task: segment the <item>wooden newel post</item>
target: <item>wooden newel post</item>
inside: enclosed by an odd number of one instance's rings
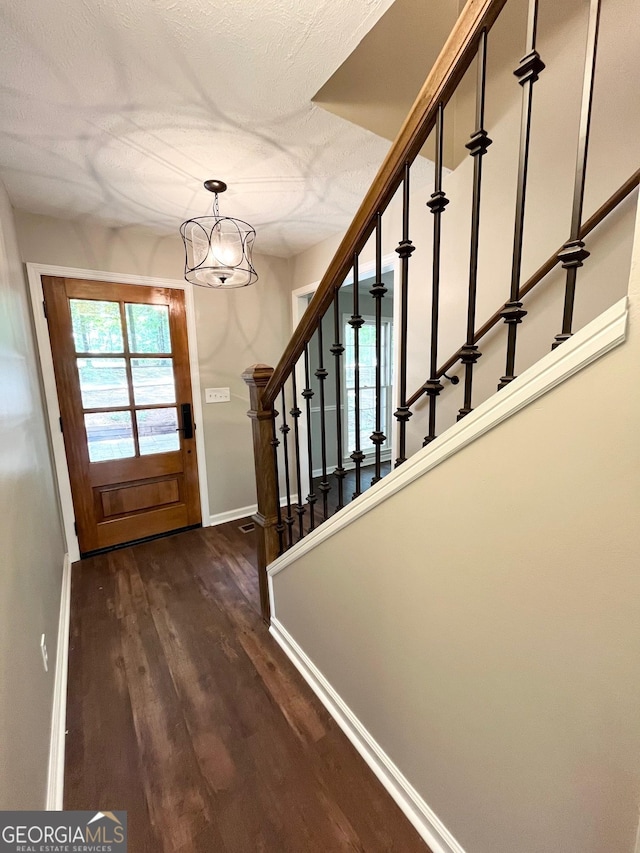
[[[250,408],[247,414],[252,420],[253,441],[257,497],[257,513],[252,517],[256,526],[259,585],[262,617],[268,625],[270,621],[270,608],[268,588],[267,566],[279,555],[278,512],[278,485],[274,461],[273,434],[273,419],[276,415],[272,406],[263,406],[263,395],[264,389],[273,373],[273,368],[263,364],[255,364],[245,370],[241,376],[249,388],[250,398]]]

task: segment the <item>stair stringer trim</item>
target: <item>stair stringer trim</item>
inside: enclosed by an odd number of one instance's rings
[[[293,546],[268,566],[271,613],[275,616],[277,610],[273,588],[273,577],[329,538],[435,467],[611,350],[624,342],[626,335],[629,299],[625,296],[558,347],[543,357],[500,391],[482,403],[468,415],[387,475],[339,513],[331,517]]]
[[[321,672],[306,654],[282,624],[272,617],[270,629],[271,634],[344,733],[433,853],[466,853],[463,848],[390,758]]]

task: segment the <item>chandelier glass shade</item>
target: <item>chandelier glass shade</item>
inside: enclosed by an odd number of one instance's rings
[[[256,233],[254,228],[242,220],[220,215],[218,204],[218,194],[227,190],[224,182],[216,180],[207,180],[203,186],[215,194],[212,215],[194,218],[183,222],[180,229],[185,249],[185,279],[196,285],[212,288],[233,289],[250,285],[258,281],[258,276],[252,264],[252,252]]]

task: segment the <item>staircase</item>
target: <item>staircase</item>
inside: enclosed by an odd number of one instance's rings
[[[256,521],[262,614],[271,631],[434,853],[637,852],[640,736],[637,725],[640,624],[639,534],[640,406],[640,236],[635,216],[638,153],[601,126],[604,104],[633,112],[633,85],[618,77],[614,98],[605,80],[634,12],[626,0],[581,0],[559,5],[536,0],[469,0],[277,366],[253,365],[243,375],[250,391],[258,502]],[[389,436],[385,423],[383,331],[390,248],[394,253],[394,425]],[[363,362],[363,287],[371,268],[375,359]],[[457,138],[471,90],[474,116],[462,155],[451,158],[446,129]],[[527,11],[520,61],[503,68],[517,15]],[[519,93],[517,111],[497,110],[494,94],[510,85]],[[545,31],[545,23],[571,5],[562,29]],[[554,158],[571,143],[570,168],[560,170]],[[427,166],[420,153],[431,135],[436,160]],[[370,435],[363,439],[365,410],[372,416]],[[560,104],[574,119],[557,125]],[[596,155],[605,138],[605,169]],[[352,426],[353,446],[347,446],[346,419]]]
[[[392,439],[396,469],[417,449],[417,434],[410,420],[415,414],[425,421],[422,444],[426,446],[438,438],[439,408],[444,403],[451,424],[451,405],[443,401],[460,381],[462,394],[455,417],[458,422],[472,412],[478,395],[473,384],[484,343],[501,323],[506,327],[504,370],[494,378],[499,391],[515,380],[520,326],[527,323],[528,297],[560,267],[565,279],[563,308],[549,346],[555,348],[573,336],[577,281],[580,269],[590,256],[584,240],[620,206],[640,183],[640,171],[636,169],[587,219],[583,215],[602,2],[583,3],[586,25],[579,116],[571,208],[563,243],[531,274],[524,278],[525,231],[536,83],[545,72],[545,63],[537,48],[540,11],[536,0],[529,1],[524,53],[513,74],[522,91],[514,195],[511,267],[503,288],[508,298],[481,324],[477,324],[479,267],[482,250],[483,167],[494,143],[486,126],[490,33],[506,5],[506,0],[469,0],[451,34],[276,368],[255,364],[242,375],[250,388],[258,503],[259,552],[263,618],[270,621],[266,567],[282,553],[312,532],[383,477],[382,449]],[[444,190],[445,108],[453,101],[467,73],[475,75],[475,124],[465,148],[472,164],[471,198],[462,199],[469,216],[465,305],[458,304],[460,328],[467,327],[463,342],[446,360],[440,360],[441,342],[443,229],[454,208]],[[397,338],[395,435],[385,436],[382,402],[381,304],[388,292],[382,280],[385,215],[395,204],[402,230],[396,248],[399,315],[394,320]],[[369,291],[374,300],[376,332],[375,423],[366,445],[362,442],[360,387],[359,338],[363,322],[359,306],[359,267],[363,254],[375,256],[375,280]],[[411,277],[416,244],[412,238],[412,168],[430,135],[436,137],[432,192],[419,200],[431,211],[432,235],[418,234],[429,241],[429,281]],[[342,400],[345,344],[337,295],[347,279],[354,281],[352,312],[348,323],[353,331],[355,400]],[[425,378],[411,393],[409,382],[421,365],[409,359],[410,327],[420,323],[429,342],[423,355]],[[355,480],[353,493],[345,491],[344,438],[345,402],[352,407],[355,424],[355,446],[349,456]],[[416,288],[430,290],[429,306],[421,317],[409,309]],[[319,403],[319,433],[313,454],[312,401]],[[335,402],[329,411],[324,401],[328,379]],[[373,466],[373,477],[364,479],[365,461]],[[338,461],[331,471],[326,460],[333,454]],[[314,485],[314,474],[320,467],[322,477]],[[482,399],[487,396],[485,377]],[[318,365],[311,371],[312,357]]]

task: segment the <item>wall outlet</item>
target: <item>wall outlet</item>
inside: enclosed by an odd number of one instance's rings
[[[48,672],[48,654],[45,634],[44,633],[41,635],[40,646],[42,656],[43,664],[45,672]]]
[[[205,403],[211,403],[230,402],[230,388],[205,388]]]

